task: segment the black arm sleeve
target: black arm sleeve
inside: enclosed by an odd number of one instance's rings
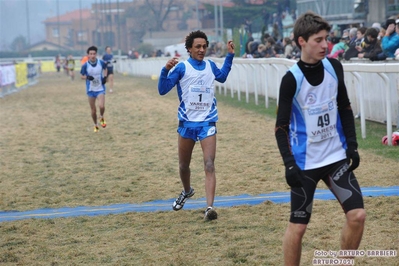
[[[275,135],[278,147],[281,155],[283,159],[284,163],[290,162],[294,160],[291,149],[289,138],[289,128],[293,99],[296,89],[296,81],[294,77],[291,72],[287,72],[287,74],[283,78],[280,86],[279,95],[279,100],[277,110],[277,116],[275,128]]]

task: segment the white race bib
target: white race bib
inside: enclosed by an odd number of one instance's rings
[[[200,111],[205,111],[211,108],[214,96],[213,94],[213,90],[210,88],[206,88],[205,86],[199,85],[190,85],[187,99],[186,104],[186,108],[188,109]]]
[[[330,138],[334,137],[337,133],[337,109],[336,105],[335,100],[331,100],[321,104],[309,106],[304,107],[303,111],[306,122],[307,128],[307,134],[310,142],[319,142],[324,140]]]

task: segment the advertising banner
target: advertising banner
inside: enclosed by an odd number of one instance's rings
[[[28,84],[28,78],[27,63],[19,63],[15,65],[16,73],[16,81],[15,86],[18,88]]]
[[[16,82],[16,73],[15,66],[13,65],[0,65],[0,87],[1,87],[12,84]]]
[[[27,74],[28,79],[32,79],[36,77],[37,75],[36,64],[34,63],[27,63],[28,75]]]

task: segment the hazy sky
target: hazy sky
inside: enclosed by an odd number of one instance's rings
[[[39,42],[45,40],[45,27],[43,21],[50,17],[57,16],[57,1],[59,13],[61,15],[69,11],[75,10],[82,6],[82,8],[91,8],[92,3],[107,2],[111,0],[0,0],[0,50],[9,50],[7,49],[15,38],[21,35],[25,37],[28,41],[28,18],[27,14],[29,14],[29,28],[30,44],[34,44]]]

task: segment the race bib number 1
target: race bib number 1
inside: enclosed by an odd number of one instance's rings
[[[211,107],[213,99],[213,93],[211,89],[200,85],[191,85],[189,89],[188,97],[186,107],[188,109],[202,111],[208,110]]]

